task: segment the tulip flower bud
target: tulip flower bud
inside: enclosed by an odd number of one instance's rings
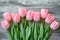
[[[42,18],[46,18],[48,13],[48,9],[41,9],[41,16]]]
[[[11,21],[11,14],[9,12],[5,12],[3,15],[5,19],[5,20],[10,21]]]
[[[55,30],[59,28],[59,22],[55,21],[53,21],[50,26],[51,29]]]
[[[45,20],[46,23],[52,23],[54,21],[55,17],[53,15],[49,14],[48,14]]]
[[[8,21],[5,20],[1,22],[1,25],[3,29],[8,29],[9,27],[10,26]]]
[[[12,18],[14,23],[16,23],[20,22],[20,18],[19,14],[12,14]]]
[[[34,12],[32,11],[28,11],[26,15],[26,19],[28,20],[32,20],[33,18],[33,16]]]
[[[33,16],[33,20],[35,21],[39,21],[40,19],[40,12],[35,12]]]
[[[26,8],[20,8],[18,13],[20,13],[18,14],[22,17],[25,17],[27,12]]]

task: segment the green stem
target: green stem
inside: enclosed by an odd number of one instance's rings
[[[24,30],[26,30],[27,26],[27,21],[28,20],[24,19]]]
[[[50,25],[48,23],[48,27],[47,25],[45,29],[45,35],[50,29]]]
[[[42,40],[43,40],[44,34],[44,30],[45,22],[43,18],[41,21],[40,30],[40,34],[39,39]]]
[[[38,27],[36,22],[35,21],[34,28],[34,40],[37,40],[38,36],[37,34],[38,32],[37,27]]]
[[[29,40],[34,40],[34,28],[35,24],[36,23],[32,22],[31,29],[31,34]]]
[[[25,34],[26,34],[22,23],[21,22],[20,27],[21,32],[23,39],[23,40],[27,40],[24,38],[26,38]]]
[[[25,20],[26,22],[25,17],[22,17],[22,23],[23,27],[24,31],[23,29],[24,33],[23,40],[27,40],[25,39],[25,35],[26,33],[25,32],[26,28],[25,30],[26,25],[25,27],[26,23],[25,25]]]
[[[9,31],[7,31],[8,34],[10,38],[10,40],[13,40],[13,38]]]
[[[13,22],[11,29],[12,40],[13,39],[14,40],[14,27],[15,27]]]
[[[25,19],[26,18],[22,18],[22,23],[24,26]]]
[[[28,26],[32,26],[30,25],[31,23],[29,20],[28,22]]]
[[[19,27],[17,23],[17,39],[20,40],[20,33],[18,32],[20,32],[18,28]]]
[[[48,40],[49,37],[51,33],[50,25],[48,25],[45,29],[45,34],[44,32],[45,35],[43,39],[44,40]]]
[[[22,24],[25,31],[27,26],[27,22],[24,16],[22,19]]]
[[[10,38],[10,40],[13,40],[13,37],[11,33],[11,30],[13,23],[14,22],[10,21],[10,27],[7,32]]]
[[[44,35],[46,36],[42,39],[44,40],[48,40],[49,37],[51,33],[51,29]]]
[[[16,40],[20,40],[20,33],[18,23],[14,23],[14,39]]]

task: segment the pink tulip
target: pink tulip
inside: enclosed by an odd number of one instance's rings
[[[10,21],[11,21],[11,14],[9,12],[5,12],[3,15],[5,19],[5,20]]]
[[[28,20],[32,20],[33,18],[33,16],[34,12],[32,11],[28,11],[26,15],[26,19]]]
[[[52,23],[54,21],[55,17],[53,15],[49,14],[48,14],[45,20],[46,23]]]
[[[41,9],[41,16],[42,18],[46,18],[48,13],[48,9]]]
[[[33,16],[33,20],[35,21],[39,21],[40,19],[40,13],[39,12],[35,12]]]
[[[16,23],[20,22],[20,18],[19,14],[12,14],[12,18],[14,23]]]
[[[1,25],[3,29],[8,29],[9,27],[10,26],[8,21],[5,20],[1,22]]]
[[[51,29],[55,30],[59,28],[59,22],[55,21],[53,21],[50,26]]]
[[[20,13],[18,14],[22,17],[25,17],[27,12],[26,8],[20,8],[18,13]]]

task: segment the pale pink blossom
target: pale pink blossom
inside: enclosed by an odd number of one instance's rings
[[[42,18],[46,18],[48,13],[48,9],[41,9],[41,16]]]
[[[9,12],[5,12],[3,15],[5,20],[10,21],[11,21],[11,14]]]
[[[3,29],[8,29],[9,27],[10,26],[8,21],[5,20],[1,22],[1,25]]]
[[[35,12],[33,16],[33,20],[35,21],[39,21],[40,19],[40,12]]]
[[[49,13],[46,18],[45,21],[47,23],[52,23],[54,21],[55,17],[51,14]]]
[[[12,14],[12,18],[14,23],[16,23],[20,22],[20,15],[18,14]]]
[[[33,16],[34,12],[32,11],[28,11],[26,15],[26,19],[29,20],[33,20]]]
[[[26,8],[20,8],[18,13],[20,13],[18,14],[22,17],[25,17],[27,12]]]
[[[59,28],[59,22],[55,21],[53,21],[50,26],[51,29],[55,30]]]

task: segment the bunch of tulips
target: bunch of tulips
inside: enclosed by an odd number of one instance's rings
[[[41,9],[41,11],[40,12],[34,11],[27,11],[27,9],[25,8],[20,8],[18,12],[19,13],[15,13],[11,14],[10,12],[5,12],[3,15],[3,16],[5,20],[1,22],[2,28],[6,30],[7,30],[7,32],[9,36],[10,40],[48,40],[49,37],[51,33],[51,30],[55,30],[59,28],[59,22],[56,21],[54,16],[53,15],[49,13],[48,9]]]

